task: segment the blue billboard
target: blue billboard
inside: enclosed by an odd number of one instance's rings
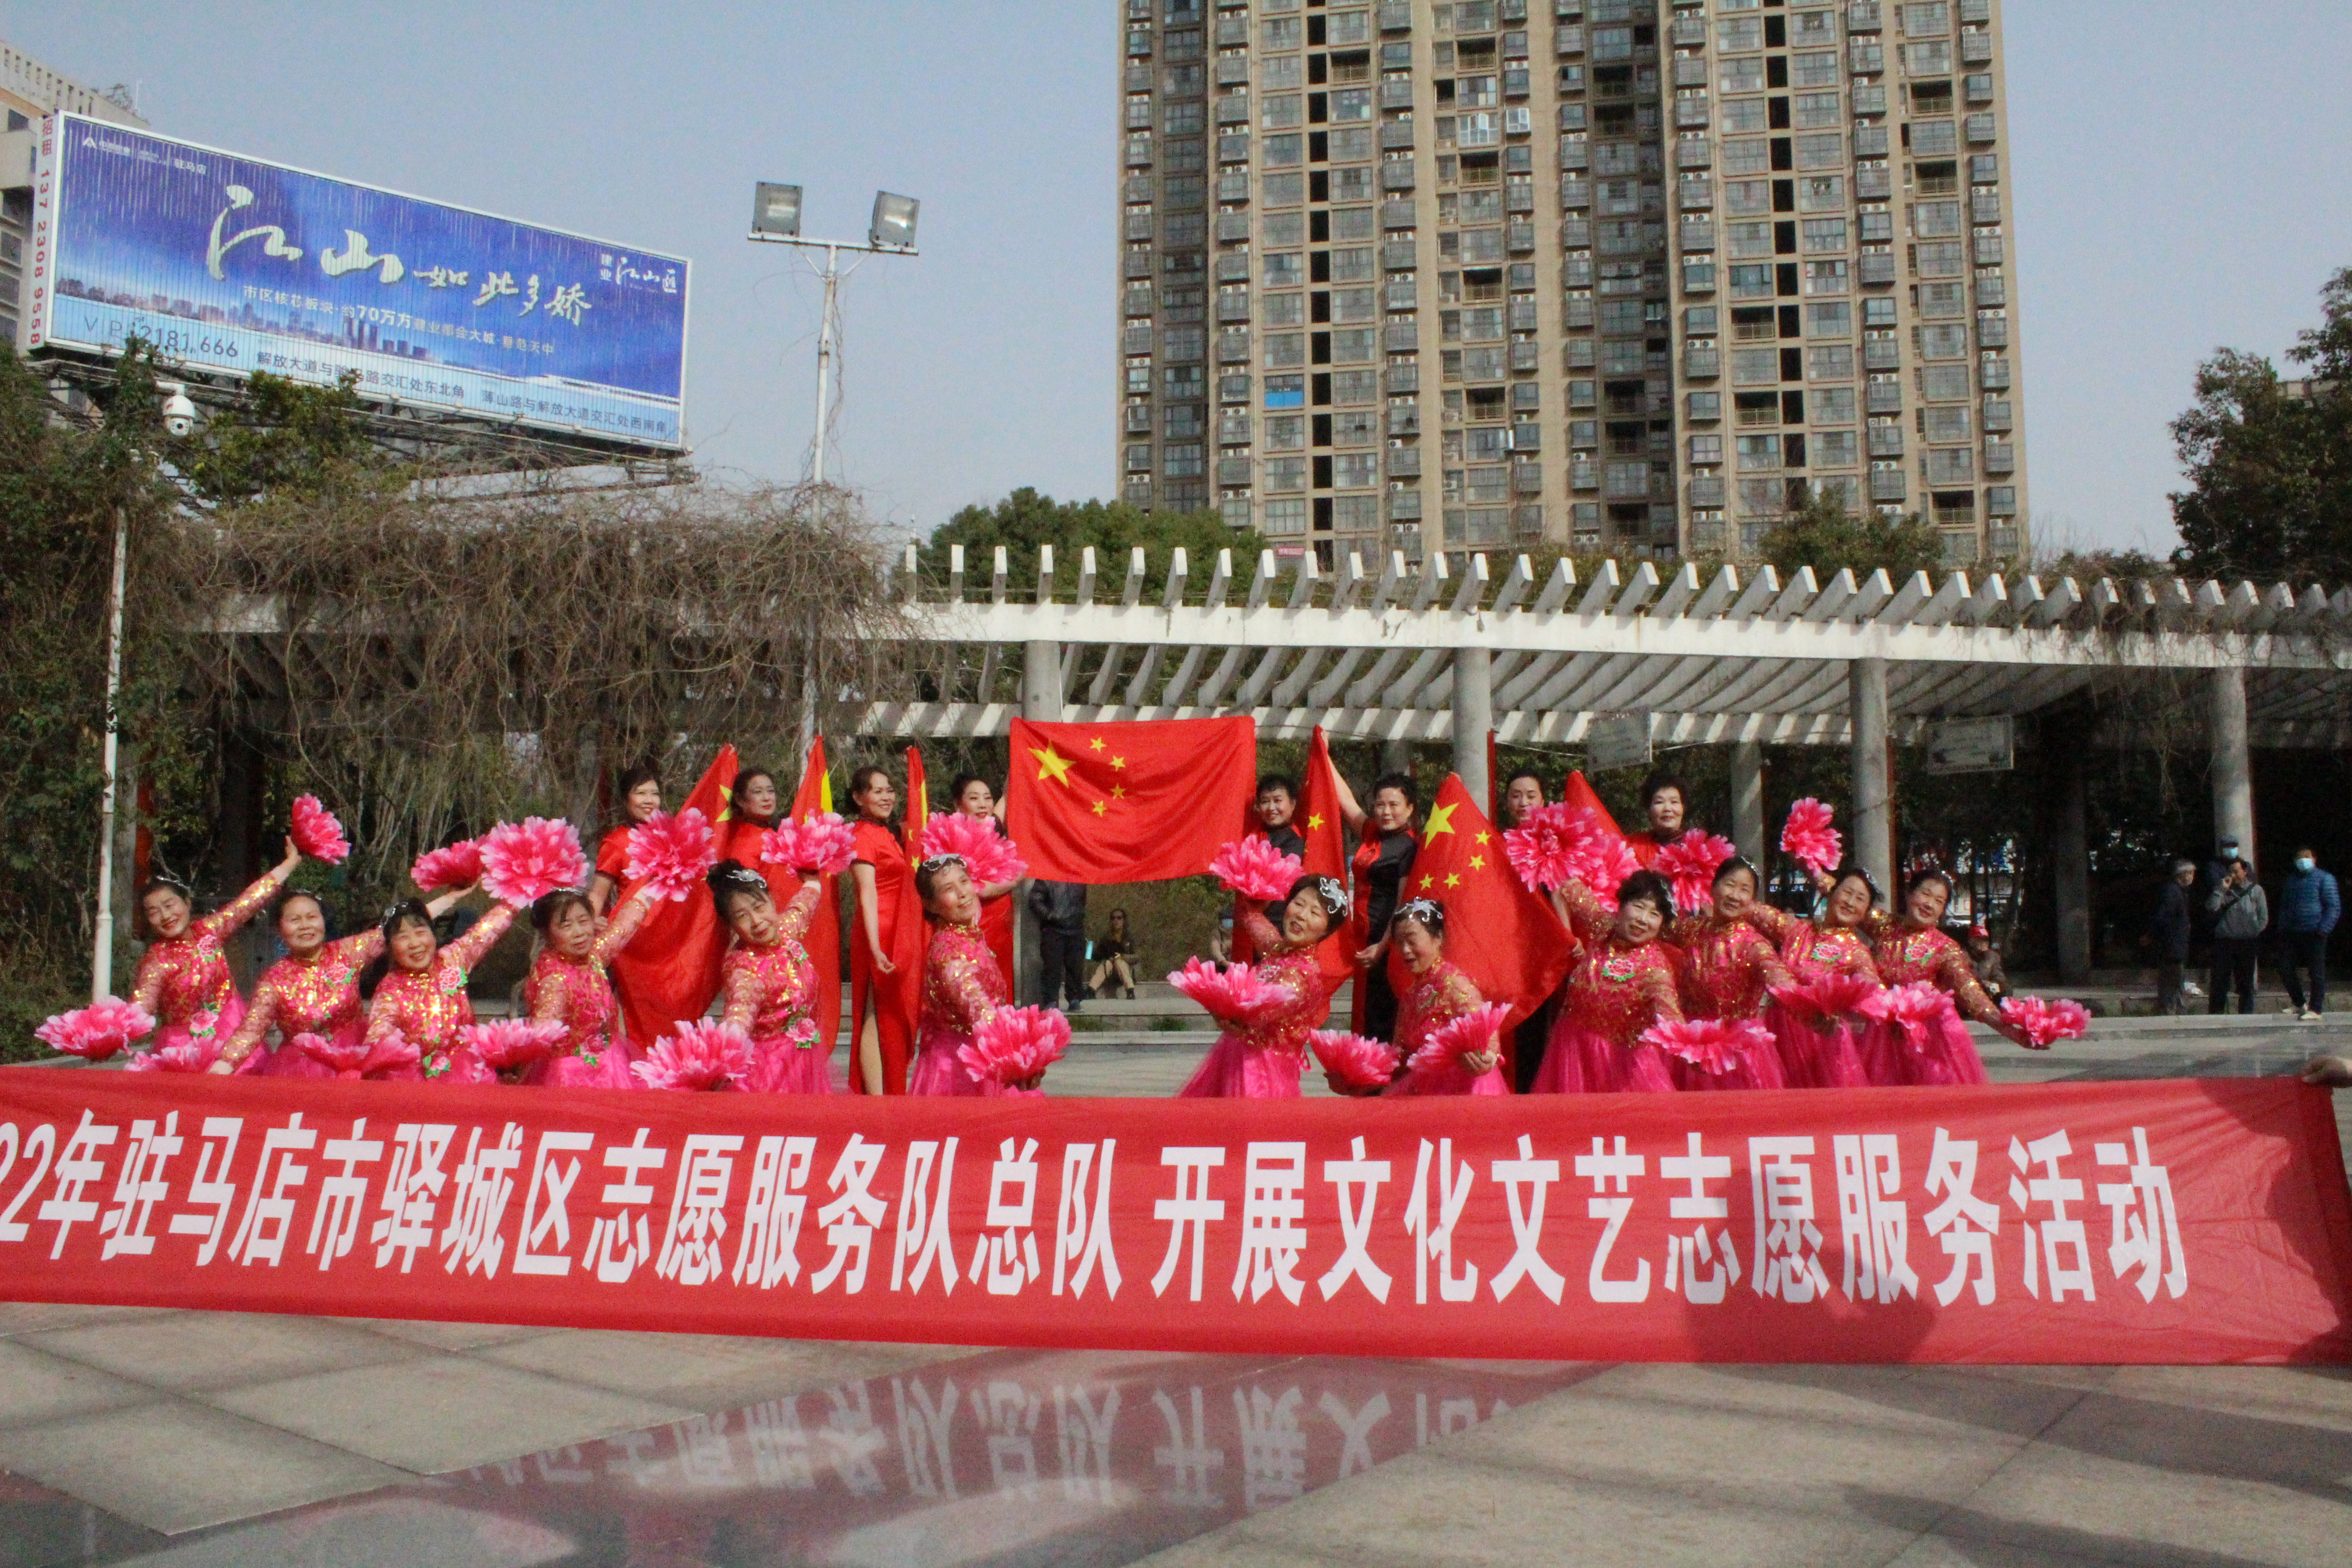
[[[681,449],[688,262],[246,158],[62,112],[45,122],[37,175],[26,347],[116,353],[134,335],[188,369],[246,376],[261,371],[319,384],[355,371],[362,398],[664,449]]]

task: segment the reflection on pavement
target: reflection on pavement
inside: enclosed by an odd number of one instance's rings
[[[151,1550],[51,1559],[205,1568],[234,1563],[526,1568],[526,1564],[686,1565],[1112,1565],[1134,1560],[1477,1426],[1601,1370],[1588,1364],[1417,1362],[1006,1351],[780,1398],[184,1537]]]

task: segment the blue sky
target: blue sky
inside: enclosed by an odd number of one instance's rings
[[[744,241],[754,180],[803,184],[808,232],[857,237],[877,186],[921,197],[920,258],[869,261],[846,287],[845,378],[832,476],[861,487],[888,521],[917,530],[1025,483],[1062,496],[1108,495],[1113,486],[1115,0],[1028,0],[1024,5],[559,4],[1,3],[0,37],[82,81],[136,83],[143,114],[164,133],[692,258],[696,265],[687,416],[702,467],[714,473],[790,479],[803,471],[812,424],[817,285],[786,250]],[[2315,316],[2320,282],[2352,259],[2352,96],[2342,89],[2352,18],[2345,0],[2011,0],[2005,8],[2030,486],[2040,542],[2171,547],[2166,493],[2179,482],[2165,426],[2187,403],[2195,362],[2223,343],[2278,355]]]

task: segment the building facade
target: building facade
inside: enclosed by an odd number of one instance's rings
[[[32,168],[39,121],[53,112],[66,110],[142,129],[146,122],[118,99],[69,79],[0,39],[0,341],[22,347],[20,328],[33,211]]]
[[[1929,518],[1955,564],[2021,553],[2025,495],[1999,0],[1122,0],[1119,494],[1146,507],[1218,510],[1276,541],[1334,554],[1559,545],[1621,555],[1751,554],[1765,530],[1816,488],[1840,487],[1851,503]]]

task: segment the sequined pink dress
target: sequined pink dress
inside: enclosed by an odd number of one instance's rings
[[[918,1049],[908,1079],[908,1094],[997,1098],[1007,1093],[1005,1086],[992,1079],[976,1079],[966,1068],[957,1053],[971,1041],[973,1030],[996,1008],[1009,1002],[1008,988],[982,924],[945,924],[934,932],[926,955],[918,1031]]]
[[[1401,1061],[1407,1062],[1445,1024],[1475,1011],[1484,1001],[1474,981],[1457,966],[1442,959],[1426,973],[1415,976],[1400,999],[1395,1040]],[[1433,1068],[1405,1070],[1385,1092],[1391,1095],[1432,1095],[1507,1096],[1510,1092],[1499,1063],[1483,1073],[1473,1074],[1456,1058]]]
[[[289,955],[262,973],[240,1024],[223,1047],[222,1057],[237,1062],[239,1074],[299,1078],[334,1078],[335,1071],[289,1043],[297,1034],[313,1034],[340,1044],[356,1044],[365,1033],[366,1015],[358,994],[360,973],[383,949],[381,932],[373,930],[322,945],[307,955]],[[263,1041],[274,1027],[279,1041],[274,1049],[262,1048]]]
[[[650,906],[644,899],[633,897],[621,902],[584,958],[572,959],[548,947],[538,954],[522,990],[523,1002],[532,1021],[562,1023],[568,1032],[562,1044],[524,1070],[520,1081],[527,1085],[565,1088],[636,1088],[638,1083],[629,1068],[636,1054],[616,1026],[619,1005],[605,965],[636,933]]]
[[[1922,982],[1933,984],[1954,1004],[1928,1026],[1924,1042],[1915,1047],[1898,1024],[1879,1024],[1862,1037],[1864,1064],[1873,1084],[1894,1086],[1989,1083],[1990,1079],[1961,1016],[1996,1026],[2001,1022],[1998,1006],[1978,984],[1971,961],[1958,942],[1942,931],[1882,918],[1872,954],[1885,984],[1895,987]]]
[[[1826,1030],[1815,1022],[1796,1016],[1775,1001],[1767,1005],[1765,1019],[1780,1049],[1784,1079],[1788,1088],[1864,1088],[1871,1082],[1861,1055],[1861,1040],[1873,1025],[1857,1016],[1843,1017]],[[1759,903],[1750,905],[1742,916],[1777,943],[1782,961],[1793,981],[1802,983],[1832,973],[1854,975],[1875,984],[1881,983],[1864,935],[1853,928],[1830,926]]]
[[[242,1023],[246,1004],[236,989],[225,950],[226,941],[267,906],[281,888],[286,878],[274,868],[215,913],[194,918],[179,936],[152,942],[142,956],[135,973],[131,1000],[157,1018],[157,1026],[148,1044],[151,1048],[186,1045],[204,1033],[223,1038],[233,1037]]]
[[[440,948],[425,969],[415,973],[394,968],[385,975],[369,1004],[365,1037],[372,1045],[396,1034],[419,1050],[417,1068],[384,1075],[393,1078],[419,1077],[461,1082],[492,1081],[496,1076],[457,1042],[456,1030],[476,1021],[467,989],[470,972],[503,935],[516,912],[512,906],[496,902],[462,935]]]
[[[751,1092],[826,1095],[837,1092],[831,1068],[833,1042],[818,1040],[814,1015],[815,970],[802,942],[818,904],[818,887],[803,883],[779,912],[781,931],[778,942],[762,947],[739,943],[727,953],[722,964],[723,1022],[744,1030],[752,1038],[754,1069],[740,1086]]]
[[[1654,1024],[1682,1021],[1673,955],[1659,940],[1628,945],[1616,939],[1612,920],[1586,887],[1570,880],[1559,889],[1572,929],[1584,946],[1569,979],[1566,997],[1549,1037],[1532,1093],[1671,1092],[1676,1088],[1666,1054],[1640,1038]]]
[[[1209,1054],[1178,1094],[1180,1098],[1297,1098],[1307,1035],[1321,1026],[1329,1010],[1329,993],[1318,966],[1316,946],[1291,947],[1261,911],[1248,908],[1239,918],[1260,958],[1254,967],[1260,981],[1284,993],[1286,998],[1269,1016],[1247,1025],[1226,1023]]]
[[[1710,911],[1677,921],[1668,939],[1679,956],[1677,977],[1682,1007],[1686,1018],[1762,1022],[1770,999],[1768,987],[1786,984],[1790,976],[1771,942],[1744,919],[1727,920]],[[1688,1090],[1786,1088],[1787,1084],[1778,1047],[1761,1047],[1728,1071],[1711,1072],[1677,1058],[1672,1063],[1679,1087]]]

